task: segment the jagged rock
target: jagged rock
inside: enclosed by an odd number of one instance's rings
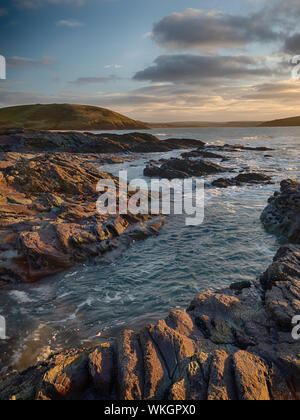
[[[290,331],[293,317],[297,314],[300,314],[300,248],[297,246],[288,245],[280,249],[274,258],[274,262],[262,276],[261,275],[260,281],[266,292],[265,295],[266,306],[268,310],[273,316],[279,328],[285,331]]]
[[[49,152],[53,153],[58,152],[81,153],[115,153],[134,152],[138,153],[157,152],[162,152],[177,149],[188,149],[202,146],[204,143],[200,141],[188,139],[170,139],[165,141],[161,141],[156,137],[150,134],[138,132],[120,135],[110,133],[100,134],[73,132],[59,132],[39,131],[21,130],[16,132],[0,134],[0,151],[5,152],[36,153]]]
[[[216,164],[207,161],[197,160],[195,161],[187,159],[179,159],[173,158],[164,163],[160,166],[152,165],[147,166],[144,171],[144,175],[150,177],[155,177],[168,179],[172,179],[179,178],[179,179],[193,177],[200,177],[208,174],[212,174],[224,172],[228,171],[228,169]]]
[[[250,288],[229,289],[203,293],[193,300],[187,311],[176,310],[166,318],[137,332],[125,330],[113,343],[90,349],[75,350],[51,357],[35,367],[0,382],[0,399],[23,399],[27,400],[36,399],[57,400],[94,399],[149,400],[157,399],[218,400],[300,400],[300,343],[291,338],[292,325],[284,318],[282,323],[281,310],[276,311],[283,303],[272,297],[278,287],[287,287],[286,292],[294,293],[294,298],[285,300],[285,308],[289,310],[289,316],[299,313],[299,306],[292,303],[299,300],[300,246],[288,246],[281,249],[259,283],[252,283]]]
[[[119,181],[107,173],[100,171],[89,165],[83,157],[70,157],[66,155],[50,154],[36,157],[13,159],[0,168],[0,195],[2,202],[0,209],[0,284],[15,282],[32,282],[52,274],[58,273],[79,263],[102,256],[105,251],[115,248],[123,243],[128,244],[134,240],[142,239],[157,233],[162,223],[162,219],[153,219],[146,215],[137,215],[111,216],[98,214],[96,207],[98,195],[96,188],[98,181],[105,179],[114,180],[117,187]]]
[[[243,173],[234,178],[221,178],[212,182],[212,186],[214,186],[220,188],[227,188],[231,186],[241,186],[245,184],[270,184],[272,179],[271,177],[263,174],[257,173]]]
[[[231,152],[246,151],[253,151],[262,152],[272,151],[276,150],[271,148],[265,147],[252,147],[240,145],[235,145],[225,144],[223,145],[206,145],[207,148],[218,150]]]
[[[220,159],[222,160],[226,159],[224,156],[211,152],[205,150],[201,148],[197,149],[190,152],[186,152],[182,154],[181,153],[181,157],[185,159],[201,157],[202,158],[216,159]]]
[[[268,231],[286,239],[292,243],[300,243],[300,183],[297,181],[289,180],[281,181],[281,191],[274,194],[274,196],[269,199],[269,204],[262,214],[261,219],[265,227]]]
[[[251,288],[252,285],[250,281],[242,281],[244,282],[239,282],[231,284],[230,287],[231,290],[235,290],[239,292],[247,288]]]

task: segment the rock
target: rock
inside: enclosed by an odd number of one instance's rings
[[[252,283],[249,281],[242,281],[244,282],[240,282],[231,284],[230,289],[233,290],[240,292],[244,289],[250,288],[252,287]]]
[[[190,152],[186,152],[182,154],[181,155],[182,158],[187,159],[200,157],[202,158],[217,159],[221,159],[221,160],[225,159],[225,157],[221,155],[211,152],[204,150],[201,148]]]
[[[96,348],[93,352],[89,354],[89,372],[92,382],[93,388],[97,394],[97,395],[101,395],[103,399],[109,399],[110,395],[112,394],[114,385],[113,382],[113,376],[114,362],[113,358],[114,354],[112,348],[107,345],[103,345],[102,347]]]
[[[164,163],[160,166],[153,165],[149,165],[145,168],[144,173],[145,176],[152,177],[163,178],[171,180],[171,179],[180,178],[178,179],[193,177],[201,177],[205,175],[218,173],[223,172],[227,172],[228,169],[214,163],[201,160],[197,160],[195,161],[187,159],[179,159],[173,158]]]
[[[120,135],[110,133],[98,134],[75,132],[59,132],[39,131],[21,130],[16,131],[0,133],[0,151],[5,152],[34,153],[41,153],[48,152],[55,153],[59,152],[78,153],[115,153],[134,152],[138,153],[157,152],[162,152],[177,149],[186,149],[203,146],[204,142],[188,139],[172,139],[161,141],[156,137],[150,134],[139,132]]]
[[[233,358],[236,384],[238,391],[238,399],[250,401],[252,400],[261,401],[271,400],[268,387],[268,380],[269,370],[266,361],[257,356],[245,351],[237,351]]]
[[[297,314],[300,314],[300,250],[299,246],[287,245],[279,250],[274,259],[273,263],[264,274],[260,277],[260,281],[265,291],[265,301],[266,307],[272,315],[278,326],[282,331],[290,331],[293,317]]]
[[[36,400],[79,400],[89,383],[88,366],[88,355],[85,351],[66,356],[64,354],[61,358],[57,358],[55,365],[45,373],[42,379],[42,384],[37,394]]]
[[[206,145],[206,148],[214,149],[216,150],[232,152],[245,151],[265,152],[269,151],[273,151],[276,150],[271,148],[265,147],[251,147],[247,146],[237,145],[223,144],[225,145]]]
[[[214,186],[220,188],[227,188],[233,186],[241,186],[245,184],[270,184],[272,179],[271,177],[263,174],[257,173],[243,173],[232,179],[226,178],[221,178],[216,180],[212,182],[212,186]]]
[[[269,200],[269,204],[262,214],[261,219],[266,230],[279,236],[292,243],[300,243],[300,183],[297,181],[289,180],[281,181],[281,188],[280,193],[276,192]]]
[[[251,288],[238,287],[240,293],[235,295],[236,288],[203,293],[196,297],[186,311],[176,310],[155,325],[150,325],[138,332],[124,330],[112,344],[102,345],[95,348],[76,350],[51,357],[46,361],[20,374],[14,374],[0,383],[0,399],[31,400],[35,399],[56,400],[90,399],[135,400],[179,399],[194,400],[300,400],[300,378],[299,343],[291,338],[292,325],[281,314],[282,301],[272,297],[271,292],[277,293],[276,289],[280,287],[286,299],[284,313],[299,314],[299,296],[300,250],[299,244],[282,248],[259,283],[253,283]],[[286,294],[293,293],[293,297]]]

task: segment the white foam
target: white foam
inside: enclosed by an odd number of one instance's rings
[[[29,303],[33,302],[33,301],[25,292],[16,290],[14,290],[9,292],[9,295],[19,303]]]

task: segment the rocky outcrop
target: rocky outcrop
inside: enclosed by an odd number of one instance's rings
[[[99,194],[96,190],[97,183],[102,180],[114,180],[118,188],[118,180],[88,164],[83,157],[53,154],[30,157],[14,154],[2,159],[0,166],[0,285],[15,282],[32,282],[67,269],[79,263],[101,257],[105,251],[114,249],[126,242],[151,235],[157,232],[162,223],[162,219],[151,219],[146,215],[135,216],[131,215],[113,216],[97,214],[96,204]]]
[[[281,191],[274,194],[274,196],[269,199],[269,204],[264,211],[261,217],[261,219],[265,227],[268,231],[277,235],[287,240],[292,243],[300,243],[300,184],[298,181],[286,180],[281,182]]]
[[[264,174],[256,173],[251,172],[253,173],[246,173],[240,174],[237,176],[233,178],[221,178],[216,180],[212,182],[212,186],[214,186],[220,188],[227,188],[233,186],[242,186],[246,184],[270,184],[272,179],[271,177]]]
[[[186,149],[204,146],[204,143],[200,141],[187,139],[170,139],[165,141],[161,141],[156,137],[150,134],[140,132],[120,135],[110,133],[100,134],[73,132],[64,132],[32,131],[22,130],[12,133],[4,131],[0,136],[0,151],[5,152],[21,152],[26,153],[57,152],[80,153],[120,153],[131,152],[138,153],[163,152],[178,149]]]
[[[194,299],[186,311],[175,310],[165,319],[138,332],[126,330],[113,342],[90,349],[75,350],[52,356],[49,360],[0,383],[0,399],[70,400],[79,399],[95,400],[99,399],[148,400],[168,399],[175,400],[300,400],[300,343],[291,338],[292,317],[300,311],[300,246],[286,246],[279,251],[270,267],[262,276],[259,282],[236,284],[230,289],[203,293]]]
[[[205,175],[219,173],[228,171],[228,169],[224,168],[220,165],[207,161],[200,160],[180,159],[173,158],[164,163],[160,166],[155,165],[151,164],[146,167],[144,171],[144,175],[149,177],[153,177],[171,179],[180,178],[178,179],[193,177],[200,177]]]
[[[205,147],[212,149],[223,151],[231,152],[246,151],[251,151],[262,152],[272,151],[276,150],[271,148],[265,147],[254,147],[239,145],[235,145],[226,144],[222,145],[208,145]]]
[[[203,149],[204,148],[199,148],[199,149],[184,153],[180,156],[185,159],[188,158],[188,159],[193,158],[199,158],[199,157],[204,159],[208,158],[209,159],[219,159],[223,160],[226,159],[225,157],[219,154],[214,153]]]

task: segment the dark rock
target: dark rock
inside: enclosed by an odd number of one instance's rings
[[[215,159],[224,159],[224,156],[211,152],[204,150],[200,148],[200,149],[195,150],[190,152],[186,152],[182,154],[181,153],[181,157],[185,159],[188,158],[198,158],[196,157]]]
[[[200,177],[205,175],[219,173],[228,171],[228,169],[214,163],[200,160],[195,161],[187,159],[179,159],[173,158],[164,163],[160,166],[152,165],[147,166],[144,171],[144,175],[150,177],[164,178],[168,179],[196,177]]]
[[[212,186],[214,186],[220,188],[227,188],[231,186],[241,186],[245,184],[270,184],[272,179],[271,177],[263,174],[257,173],[243,173],[234,178],[221,178],[216,180],[212,182]]]
[[[239,292],[243,290],[244,289],[250,288],[252,287],[252,283],[249,281],[242,281],[244,282],[239,282],[231,284],[230,287],[231,290],[234,290]]]
[[[261,277],[260,281],[265,291],[265,303],[268,310],[271,313],[279,328],[284,331],[290,331],[293,317],[297,314],[300,314],[300,250],[299,246],[293,245],[288,245],[280,249],[274,258],[273,263]]]
[[[227,144],[219,146],[215,145],[206,145],[206,148],[214,149],[216,150],[233,152],[244,151],[252,151],[263,152],[272,151],[276,150],[271,148],[265,147],[253,147],[238,145],[234,145]]]
[[[287,240],[292,243],[300,243],[300,183],[297,181],[289,180],[281,181],[281,189],[280,193],[276,192],[269,200],[269,204],[263,212],[261,218],[264,227],[271,233],[273,233]]]
[[[160,152],[168,151],[176,149],[187,149],[204,145],[201,141],[186,139],[170,139],[165,141],[161,141],[156,137],[150,134],[139,132],[120,135],[110,133],[100,134],[73,132],[26,131],[26,130],[16,132],[0,134],[0,151],[5,152],[39,153],[48,152],[91,153],[116,153],[133,152],[137,153]]]

